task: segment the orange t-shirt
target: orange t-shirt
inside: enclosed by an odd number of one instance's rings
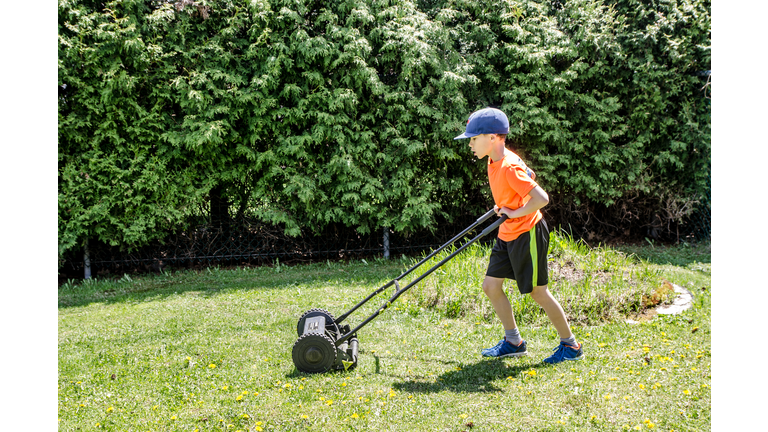
[[[488,173],[490,186],[495,203],[499,208],[506,207],[515,210],[521,207],[530,200],[529,192],[537,186],[535,180],[535,173],[527,167],[520,157],[510,150],[505,149],[503,159],[498,161],[492,161],[489,156]],[[519,235],[532,229],[544,216],[538,211],[519,218],[509,219],[499,227],[498,238],[504,241],[510,241],[516,239]]]

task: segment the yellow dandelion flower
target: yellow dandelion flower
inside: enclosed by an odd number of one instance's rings
[[[607,395],[604,395],[604,399],[606,400],[610,400],[612,397],[613,396],[609,394],[605,394]]]
[[[333,402],[332,400],[328,400],[327,402],[326,400],[326,404],[329,406],[330,406],[334,403]]]
[[[466,414],[462,414],[461,413],[460,418],[465,419],[469,416]]]
[[[645,425],[650,429],[653,429],[655,426],[655,424],[650,422]]]
[[[243,397],[242,395],[238,395],[236,398],[236,401],[240,401],[244,398]]]
[[[255,429],[258,432],[264,431],[263,430],[260,426],[256,426]]]
[[[308,416],[305,414],[300,417],[303,419],[308,419]]]
[[[531,369],[531,370],[527,372],[527,375],[533,377],[537,375],[537,372],[535,370]]]
[[[596,418],[596,415],[593,415],[590,417],[590,421],[592,421],[596,420],[597,416]]]
[[[342,387],[346,387],[347,383],[346,382],[342,382],[341,385]]]
[[[639,384],[639,388],[642,390],[645,389],[645,388],[644,384]]]
[[[636,426],[632,429],[637,430],[641,430],[641,426],[639,425]]]
[[[260,421],[258,421],[254,424],[256,424],[256,426],[261,426],[263,423]]]
[[[357,413],[353,413],[351,416],[351,418],[355,419],[359,418],[359,415]]]
[[[107,411],[105,412],[110,413],[114,411],[114,408],[111,406],[105,410]]]
[[[240,417],[244,419],[249,419],[249,415],[248,414],[244,414]]]
[[[688,395],[692,394],[691,393],[690,391],[686,389],[686,390],[683,391],[683,394]]]
[[[212,369],[217,367],[216,366],[216,365],[212,363],[207,366]]]
[[[171,417],[170,420],[176,420],[177,418],[175,415]]]

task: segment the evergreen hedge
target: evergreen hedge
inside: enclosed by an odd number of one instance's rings
[[[342,223],[365,233],[385,227],[408,233],[469,213],[481,214],[491,205],[484,164],[473,160],[465,142],[451,139],[463,130],[469,112],[489,105],[505,110],[512,124],[508,144],[537,171],[539,183],[554,197],[548,211],[559,223],[579,222],[599,213],[610,218],[601,226],[665,226],[686,216],[705,192],[710,170],[709,90],[697,72],[710,69],[710,2],[689,0],[447,1],[363,0],[334,1],[288,0],[109,1],[59,0],[59,253],[80,248],[88,238],[130,249],[158,239],[202,213],[219,223],[238,214],[285,227],[290,236],[320,231],[329,224]]]

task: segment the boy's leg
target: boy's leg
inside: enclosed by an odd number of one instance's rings
[[[484,292],[488,297],[492,304],[497,315],[502,322],[505,330],[505,337],[494,347],[480,350],[483,357],[515,357],[527,355],[527,344],[520,336],[515,320],[510,302],[503,290],[503,284],[504,278],[500,278],[485,276],[482,287]]]
[[[546,285],[541,286],[535,286],[531,294],[532,298],[542,307],[558,333],[561,339],[566,339],[573,336],[566,318],[564,311],[559,303],[551,294],[548,290]]]
[[[544,360],[545,363],[554,364],[569,360],[580,360],[584,358],[584,354],[582,350],[582,345],[576,341],[574,336],[571,331],[563,310],[559,303],[551,294],[548,290],[546,285],[534,287],[531,294],[534,299],[545,311],[548,317],[558,332],[561,339],[560,344],[555,349],[553,354]]]
[[[491,302],[496,313],[502,323],[505,330],[511,330],[517,328],[513,311],[509,300],[503,289],[503,285],[504,279],[486,276],[481,287]]]

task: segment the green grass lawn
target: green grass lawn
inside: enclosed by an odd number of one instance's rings
[[[587,357],[583,361],[551,366],[541,362],[558,343],[556,332],[536,309],[511,288],[522,336],[529,342],[529,357],[489,361],[480,357],[479,349],[494,345],[503,335],[499,321],[486,309],[475,273],[483,261],[481,249],[459,255],[443,273],[431,275],[360,331],[360,361],[353,371],[311,375],[297,372],[290,357],[300,313],[319,306],[338,316],[416,261],[401,259],[172,273],[65,285],[59,289],[58,344],[58,409],[60,430],[168,431],[425,430],[469,431],[524,430],[578,431],[623,430],[697,431],[710,429],[711,413],[710,270],[708,247],[674,263],[658,256],[677,252],[652,245],[634,250],[589,249],[563,237],[563,244],[551,246],[552,267],[572,270],[566,278],[551,273],[551,290],[563,303]],[[664,278],[692,291],[695,306],[680,315],[642,318],[642,296],[650,294]],[[359,323],[386,299],[374,299],[348,319],[351,324]],[[626,316],[642,321],[638,324],[625,323]]]

